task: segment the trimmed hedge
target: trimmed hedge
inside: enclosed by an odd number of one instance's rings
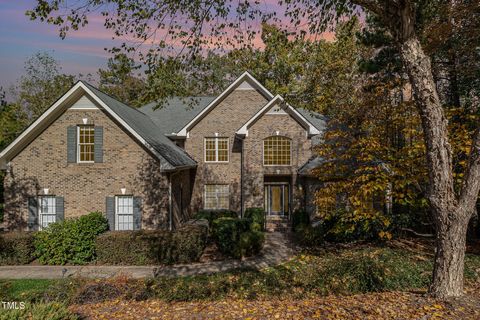
[[[323,244],[325,239],[325,235],[324,230],[322,225],[315,226],[303,224],[299,224],[295,229],[294,237],[297,243],[303,246],[310,247],[314,247]]]
[[[240,258],[246,256],[250,256],[259,253],[263,246],[264,240],[264,236],[262,232],[257,230],[250,230],[253,224],[251,219],[244,219],[224,217],[213,221],[212,230],[213,237],[218,247],[219,251],[226,255],[236,258]]]
[[[195,214],[194,219],[206,219],[211,227],[213,222],[213,221],[219,218],[226,217],[234,218],[238,218],[238,214],[234,211],[228,210],[200,210],[199,212]]]
[[[35,238],[35,254],[41,263],[47,264],[62,265],[68,263],[81,265],[94,260],[95,256],[95,238],[100,234],[108,230],[108,222],[101,212],[92,212],[90,214],[76,218],[50,224],[46,229],[36,233]]]
[[[266,217],[265,210],[262,208],[247,208],[244,214],[244,218],[251,219],[251,224],[250,229],[256,231],[264,231],[265,227],[265,215]]]
[[[300,225],[309,225],[310,223],[310,218],[308,213],[304,210],[295,210],[292,216],[292,229],[294,230]]]
[[[195,262],[199,260],[206,246],[208,231],[208,226],[199,224],[188,224],[174,231],[158,230],[122,231],[116,231],[108,232],[97,237],[95,242],[97,257],[97,263],[102,264],[125,265],[146,265],[163,264],[186,263]]]
[[[34,260],[34,234],[31,232],[8,232],[0,235],[0,265],[8,265],[27,264]]]

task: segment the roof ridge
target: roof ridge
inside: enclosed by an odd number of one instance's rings
[[[119,100],[111,95],[105,92],[93,85],[89,83],[84,80],[80,80],[78,81],[83,83],[83,84],[88,86],[94,89],[112,99],[119,103],[144,115],[148,117],[147,115],[136,108],[129,105],[124,102]]]

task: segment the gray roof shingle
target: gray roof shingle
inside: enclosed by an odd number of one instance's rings
[[[150,117],[155,124],[161,129],[163,134],[168,135],[179,131],[189,122],[193,119],[217,97],[211,96],[207,96],[205,97],[187,97],[183,98],[175,97],[169,98],[160,105],[156,101],[143,106],[140,109],[143,113]]]
[[[327,124],[328,120],[326,116],[323,115],[313,111],[308,110],[301,108],[295,108],[300,114],[316,128],[321,132],[325,131]]]
[[[167,163],[161,163],[161,169],[168,170],[174,169],[180,167],[195,166],[196,162],[182,149],[164,135],[163,131],[153,122],[151,118],[142,112],[127,105],[113,98],[87,83],[83,81],[81,82],[86,86],[115,113],[121,118],[137,133],[156,151],[160,154]]]

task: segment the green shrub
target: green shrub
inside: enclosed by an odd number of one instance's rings
[[[260,231],[264,231],[265,223],[265,212],[263,208],[247,208],[245,211],[244,218],[251,219],[251,229],[254,230]]]
[[[322,244],[324,241],[324,233],[322,225],[320,225],[313,227],[312,225],[300,224],[295,229],[294,237],[297,243],[303,246],[309,247],[313,247]]]
[[[4,233],[0,235],[0,265],[28,264],[35,259],[33,259],[34,247],[34,238],[32,232],[12,232],[8,233]]]
[[[96,241],[97,263],[105,264],[144,265],[183,263],[191,263],[199,260],[206,246],[208,231],[208,227],[201,225],[186,225],[174,231],[161,230],[119,231],[108,232],[97,237]]]
[[[243,256],[247,256],[258,253],[262,248],[264,240],[264,236],[262,232],[254,229],[252,219],[224,218],[220,218],[213,221],[212,232],[213,236],[218,248],[223,254],[236,258],[240,258]]]
[[[219,251],[226,255],[231,256],[237,258],[241,258],[241,253],[239,250],[238,244],[241,234],[249,229],[250,225],[250,220],[244,219],[224,217],[214,220],[212,226],[212,234],[215,241],[218,247]]]
[[[235,212],[230,210],[202,210],[195,214],[194,219],[206,219],[208,222],[211,227],[213,221],[219,218],[226,217],[237,218],[238,216],[239,215]]]
[[[294,230],[300,225],[309,225],[310,223],[310,218],[308,213],[304,210],[295,210],[293,214],[292,215],[292,229]]]
[[[253,231],[249,230],[240,234],[237,251],[239,251],[239,255],[242,257],[252,256],[258,254],[261,250],[263,246],[265,240],[265,236],[263,232],[259,231]]]
[[[0,203],[0,223],[2,223],[4,219],[4,204],[2,203]]]
[[[44,230],[35,234],[35,254],[41,263],[48,264],[56,264],[63,265],[67,263],[76,264],[84,264],[94,260],[95,256],[95,238],[100,234],[108,230],[108,223],[101,213],[97,212],[93,212],[87,215],[51,224]]]
[[[0,320],[20,320],[24,319],[37,320],[42,320],[46,319],[53,320],[73,320],[80,319],[80,317],[69,311],[66,305],[61,303],[54,302],[54,303],[26,304],[25,309],[19,310],[3,310],[0,314]]]

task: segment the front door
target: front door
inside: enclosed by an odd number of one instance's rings
[[[289,209],[289,184],[269,184],[265,186],[265,208],[266,212],[270,215],[288,215]]]

